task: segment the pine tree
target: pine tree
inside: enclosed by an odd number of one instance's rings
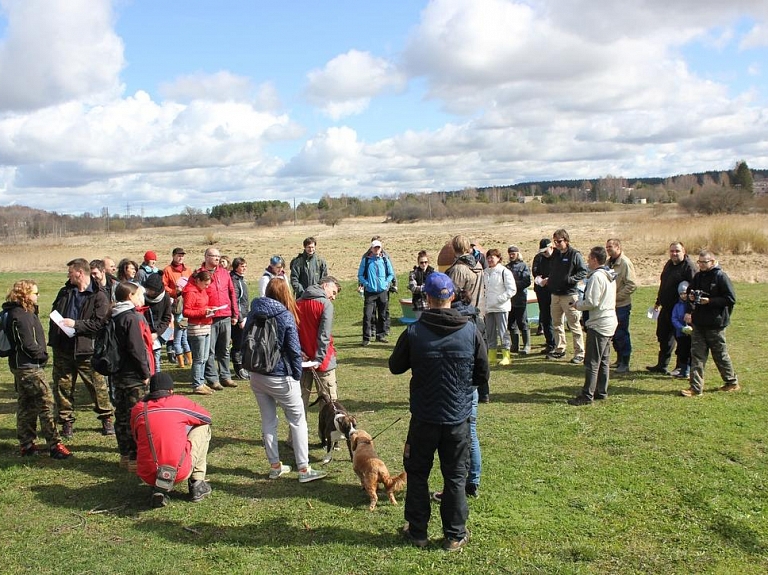
[[[742,190],[752,193],[753,191],[753,177],[750,169],[745,161],[741,161],[737,163],[734,177],[732,183],[736,186],[740,186]]]

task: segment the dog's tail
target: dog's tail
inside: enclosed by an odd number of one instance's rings
[[[330,404],[332,400],[328,394],[324,392],[318,392],[318,394],[317,398],[313,402],[308,405],[308,407],[312,407],[317,404],[320,400],[323,400],[325,404]]]
[[[402,471],[399,475],[395,476],[389,476],[382,478],[382,482],[388,492],[390,491],[396,493],[400,491],[405,487],[406,483],[407,475],[405,471]]]

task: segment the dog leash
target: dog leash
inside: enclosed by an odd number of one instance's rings
[[[402,416],[400,417],[399,417],[386,427],[380,431],[375,435],[371,438],[371,441],[375,439],[385,431],[392,427],[395,424],[401,420],[402,420]]]

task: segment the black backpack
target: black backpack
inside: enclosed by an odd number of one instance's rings
[[[262,374],[269,374],[273,372],[282,356],[277,337],[277,321],[276,316],[265,316],[255,315],[250,325],[246,327],[246,336],[243,341],[242,348],[242,365],[246,370]]]
[[[119,371],[122,361],[115,329],[115,322],[111,318],[97,333],[94,343],[94,353],[92,359],[92,366],[94,370],[103,375],[112,375]]]
[[[8,313],[7,309],[0,312],[0,357],[8,357],[12,354],[13,348],[10,340],[7,335],[6,328]]]

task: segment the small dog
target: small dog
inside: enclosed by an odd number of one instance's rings
[[[353,457],[350,440],[351,434],[355,432],[357,423],[355,417],[349,414],[341,403],[330,398],[327,394],[322,393],[317,400],[322,400],[323,404],[319,411],[318,426],[318,433],[322,446],[326,448],[326,454],[323,459],[322,463],[327,464],[333,459],[332,450],[337,448],[339,442],[342,438],[346,441],[351,461]]]
[[[394,477],[390,475],[386,466],[383,461],[379,459],[374,448],[371,436],[363,430],[356,430],[352,435],[353,469],[360,480],[363,488],[370,498],[369,510],[374,511],[378,501],[377,490],[379,482],[383,484],[390,502],[394,505],[398,505],[394,495],[406,486],[406,475],[405,471]]]

